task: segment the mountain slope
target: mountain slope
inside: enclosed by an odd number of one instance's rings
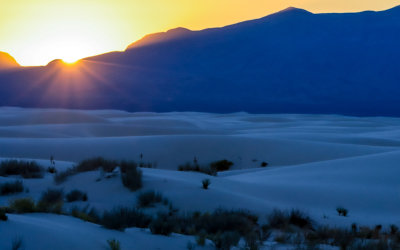
[[[62,85],[50,84],[49,80],[43,81],[43,75],[50,76],[50,68],[42,68],[7,76],[8,81],[20,83],[9,94],[12,98],[26,79],[41,79],[41,83],[34,86],[40,98],[19,100],[9,101],[10,97],[0,101],[2,105],[13,105],[80,108],[118,108],[133,111],[193,111],[226,112],[246,111],[253,112],[337,113],[359,115],[400,115],[400,107],[398,103],[400,75],[400,50],[398,46],[400,39],[400,7],[385,11],[339,14],[314,14],[301,9],[291,8],[266,17],[224,27],[195,31],[181,29],[150,35],[129,46],[126,51],[109,53],[84,59],[81,63],[80,69],[90,73],[84,80],[66,77],[70,83]],[[70,85],[79,85],[80,93],[70,94]],[[49,87],[56,95],[50,97],[41,93],[49,92]],[[61,94],[69,93],[68,97],[56,98]]]
[[[12,56],[7,53],[3,52],[0,51],[0,70],[8,69],[13,68],[19,67],[20,66]]]

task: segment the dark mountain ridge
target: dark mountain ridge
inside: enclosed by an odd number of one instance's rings
[[[8,96],[1,95],[0,105],[7,105],[76,108],[114,108],[132,111],[186,111],[231,112],[243,111],[259,113],[335,113],[357,115],[400,115],[400,60],[400,6],[386,11],[337,14],[314,14],[304,10],[292,8],[258,19],[218,28],[195,31],[180,28],[147,36],[131,45],[123,52],[114,52],[83,59],[77,67],[88,74],[82,79],[69,76],[62,80],[63,84],[52,84],[52,79],[44,80],[43,75],[51,75],[49,66],[10,74],[0,74],[0,89],[7,88]],[[24,101],[14,97],[28,86],[32,86],[31,79],[41,79],[35,86],[37,92]],[[54,98],[44,94],[50,88],[60,95],[66,92],[72,95],[67,98]],[[79,86],[80,91],[73,94],[67,91],[72,86]],[[60,74],[68,76],[67,71]]]

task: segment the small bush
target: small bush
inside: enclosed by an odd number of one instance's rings
[[[393,223],[391,226],[390,224],[390,234],[395,235],[397,234],[399,230],[398,226],[394,225]]]
[[[57,172],[57,171],[55,167],[52,166],[47,168],[47,172],[51,173],[52,174],[58,173]]]
[[[160,193],[153,191],[147,191],[139,194],[137,199],[138,207],[144,208],[145,207],[150,207],[154,205],[156,203],[160,203],[164,201],[165,200],[168,201],[165,199],[163,199],[162,195]]]
[[[54,176],[54,180],[56,184],[59,184],[67,180],[68,177],[73,175],[76,174],[75,170],[74,168],[70,168],[66,170],[61,172],[57,172]]]
[[[346,217],[348,213],[348,210],[342,207],[337,207],[336,210],[337,211],[339,216],[343,216]]]
[[[121,249],[120,244],[121,243],[117,240],[113,239],[109,240],[107,240],[108,246],[109,246],[109,250],[119,250]]]
[[[158,214],[157,218],[152,221],[149,226],[150,229],[153,234],[165,235],[168,236],[174,231],[175,223],[172,217],[171,217],[166,214]]]
[[[55,183],[59,184],[65,181],[68,177],[79,173],[93,171],[100,169],[102,169],[106,172],[112,172],[119,164],[119,162],[111,160],[107,160],[101,157],[94,157],[96,158],[92,158],[84,160],[80,162],[75,166],[57,174],[54,177]]]
[[[225,231],[227,232],[218,233],[212,236],[211,239],[213,242],[216,248],[216,249],[229,250],[234,246],[237,246],[241,236],[238,232],[234,231]]]
[[[214,176],[218,173],[214,170],[210,168],[212,167],[207,167],[201,166],[196,162],[194,163],[188,163],[178,166],[178,171],[185,171],[196,172],[200,172],[209,175]]]
[[[268,163],[266,162],[262,162],[261,165],[261,167],[267,167],[268,165]]]
[[[23,182],[18,180],[17,181],[0,184],[0,195],[5,195],[17,193],[23,192],[24,188],[23,186]]]
[[[33,161],[11,160],[5,160],[7,161],[2,161],[0,164],[0,176],[2,176],[6,177],[12,175],[18,175],[24,178],[42,178],[43,176],[44,169],[35,162]]]
[[[202,183],[203,189],[208,189],[208,188],[210,184],[211,183],[209,179],[205,179],[201,181],[203,182]]]
[[[151,218],[147,215],[137,209],[124,207],[119,207],[121,208],[116,208],[110,211],[105,211],[101,219],[101,225],[107,228],[111,229],[120,230],[124,230],[125,228],[132,227],[147,228],[151,222]]]
[[[35,202],[30,198],[19,198],[21,199],[16,199],[10,202],[9,208],[11,212],[16,213],[32,213],[36,211],[35,206]]]
[[[76,207],[72,208],[70,214],[74,217],[82,220],[85,221],[98,224],[98,222],[99,224],[101,219],[96,209],[95,208],[91,208],[90,211],[88,206],[84,208],[80,208]]]
[[[79,190],[71,190],[66,196],[66,198],[67,202],[82,201],[87,201],[88,199],[87,194]]]
[[[132,162],[126,162],[124,161],[120,163],[122,184],[131,190],[134,191],[141,188],[142,186],[142,173],[140,169],[138,169],[136,163]]]
[[[283,229],[287,227],[289,223],[289,217],[287,213],[283,211],[275,209],[268,217],[268,223],[271,228],[278,229]]]
[[[7,221],[8,219],[7,215],[6,214],[6,209],[2,208],[0,208],[0,221]]]
[[[223,160],[222,160],[214,162],[211,163],[210,166],[211,169],[217,172],[223,171],[227,171],[228,170],[233,166],[233,162],[229,161],[225,159]]]
[[[289,223],[290,225],[294,225],[300,228],[305,229],[311,229],[313,228],[312,224],[313,224],[312,220],[309,216],[304,214],[304,213],[299,210],[294,209],[294,210],[291,211],[289,215]]]
[[[37,205],[37,210],[40,212],[56,213],[59,214],[62,212],[62,208],[63,204],[64,194],[63,190],[59,189],[53,189],[49,188],[49,189],[42,193],[41,197]]]

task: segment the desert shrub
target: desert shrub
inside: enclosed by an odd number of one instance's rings
[[[332,244],[340,247],[340,249],[348,249],[350,245],[354,242],[355,238],[351,231],[344,229],[336,229],[331,236],[333,238],[333,242]]]
[[[261,242],[261,237],[260,232],[254,231],[253,232],[247,233],[244,237],[246,245],[246,249],[251,250],[257,250],[260,248]]]
[[[0,208],[0,221],[7,221],[8,219],[7,215],[6,214],[6,209],[4,208]]]
[[[277,243],[285,244],[289,242],[290,240],[290,234],[289,234],[282,232],[278,234],[274,237],[274,241],[279,242]]]
[[[102,169],[106,172],[111,172],[118,166],[118,162],[113,160],[107,160],[101,157],[96,157],[92,158],[86,159],[78,163],[75,167],[76,172],[80,173],[83,172],[87,172],[97,170],[101,168]]]
[[[109,249],[110,250],[119,250],[121,249],[120,242],[118,240],[114,239],[109,239],[111,240],[107,240],[108,245]]]
[[[278,229],[282,229],[286,228],[289,223],[289,216],[286,212],[276,209],[267,217],[268,223],[268,224],[271,228]]]
[[[382,250],[395,249],[399,249],[397,248],[391,248],[389,245],[388,241],[384,240],[380,239],[382,240],[374,241],[358,241],[354,243],[351,245],[351,249],[358,250]]]
[[[55,182],[58,184],[64,182],[68,177],[79,173],[93,171],[101,169],[106,172],[112,172],[117,166],[121,164],[120,162],[112,160],[107,160],[101,157],[94,157],[96,158],[92,158],[86,159],[78,163],[77,165],[62,172],[57,173],[54,177]]]
[[[17,237],[12,240],[12,245],[11,249],[14,250],[22,250],[23,248],[23,239],[21,237]]]
[[[101,219],[96,209],[94,208],[89,209],[88,205],[87,207],[83,208],[81,208],[75,207],[71,209],[70,213],[73,217],[81,219],[81,220],[99,224]]]
[[[124,230],[125,228],[132,227],[147,228],[151,221],[151,217],[138,210],[134,208],[121,207],[119,208],[114,208],[113,210],[104,212],[104,213],[101,219],[101,225],[109,229]]]
[[[204,246],[206,242],[207,232],[203,230],[199,232],[196,236],[196,243],[200,246]]]
[[[348,210],[345,208],[341,207],[337,207],[336,210],[339,216],[343,216],[346,217],[348,213]]]
[[[66,198],[67,202],[82,201],[87,201],[88,199],[87,194],[79,190],[75,190],[77,189],[70,191],[66,196]]]
[[[178,171],[185,171],[196,172],[200,172],[209,175],[214,176],[218,173],[214,170],[210,168],[212,167],[204,166],[200,166],[199,164],[195,163],[185,163],[187,164],[179,165],[178,167]]]
[[[42,193],[41,197],[37,204],[37,210],[40,212],[56,213],[60,214],[62,211],[63,201],[64,197],[64,193],[62,189],[52,189],[50,188],[48,189]]]
[[[202,183],[203,189],[208,189],[208,188],[210,184],[211,183],[209,179],[205,179],[201,181],[203,182]]]
[[[256,227],[258,218],[257,216],[253,215],[246,211],[231,211],[220,209],[218,209],[211,214],[207,213],[203,214],[198,217],[193,218],[196,229],[199,232],[203,230],[209,234],[215,234],[219,232],[231,231],[235,231],[239,232],[243,236],[252,231]]]
[[[5,195],[17,193],[23,192],[24,188],[23,186],[23,182],[18,180],[17,180],[13,182],[8,182],[1,184],[0,185],[0,195]]]
[[[15,199],[10,202],[9,208],[11,212],[16,213],[31,213],[36,211],[35,204],[35,202],[30,198],[21,198],[19,199]]]
[[[73,175],[76,174],[75,169],[73,168],[69,168],[64,171],[60,172],[57,172],[54,176],[54,180],[56,184],[59,184],[65,181],[68,177]]]
[[[174,230],[176,224],[174,219],[170,216],[167,214],[158,214],[156,218],[152,220],[152,221],[149,226],[150,229],[153,234],[165,235],[167,236],[171,234]]]
[[[12,175],[18,175],[24,178],[42,178],[43,176],[44,171],[43,167],[39,166],[36,162],[32,161],[12,160],[5,160],[7,161],[2,161],[0,164],[0,176],[2,176],[6,177]]]
[[[226,171],[228,170],[233,166],[233,162],[229,161],[225,159],[223,160],[217,161],[210,163],[210,168],[215,171],[217,172],[222,171]]]
[[[142,168],[157,168],[157,163],[143,162],[139,162],[139,167]]]
[[[290,225],[294,225],[300,228],[305,229],[312,229],[313,225],[313,222],[311,218],[307,215],[300,211],[301,210],[294,209],[293,211],[292,209],[289,215],[289,223]]]
[[[211,239],[213,242],[216,248],[216,249],[229,250],[232,248],[230,247],[236,246],[238,243],[241,237],[241,235],[236,231],[226,231],[224,232],[220,232],[212,236]]]
[[[58,173],[57,172],[57,171],[55,167],[52,166],[47,168],[47,172],[51,173],[52,174]]]
[[[121,174],[122,184],[131,190],[134,191],[141,188],[142,186],[142,173],[140,169],[138,169],[136,164],[137,163],[124,161],[120,163]]]
[[[267,167],[268,165],[268,163],[264,161],[261,163],[261,167]]]
[[[397,226],[393,224],[391,224],[390,227],[390,234],[393,235],[397,234],[399,230],[398,226]]]
[[[144,208],[145,207],[150,207],[157,203],[160,203],[164,201],[164,200],[167,201],[167,205],[169,201],[162,197],[161,193],[156,192],[152,190],[150,191],[148,191],[140,193],[137,198],[138,207]]]

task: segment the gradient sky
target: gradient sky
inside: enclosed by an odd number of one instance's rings
[[[115,50],[124,50],[127,45],[146,34],[166,30],[177,27],[184,27],[196,30],[211,27],[223,26],[245,20],[258,18],[291,6],[303,8],[316,13],[323,12],[352,12],[366,10],[381,10],[400,5],[400,1],[388,0],[163,0],[28,0],[0,0],[0,51],[8,52],[22,65],[43,65],[56,58],[72,61],[88,56]]]

